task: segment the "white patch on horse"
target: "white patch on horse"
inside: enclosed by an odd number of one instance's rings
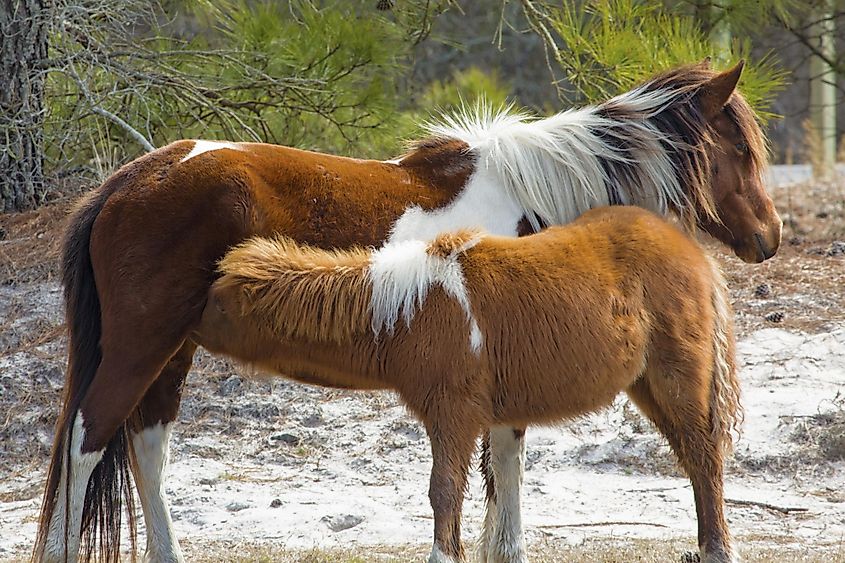
[[[132,446],[137,463],[133,468],[146,526],[146,545],[145,560],[167,563],[182,563],[184,559],[173,526],[164,489],[163,474],[168,462],[168,453],[172,424],[159,423],[154,426],[145,428],[132,436]]]
[[[60,477],[56,494],[55,506],[48,529],[42,562],[46,563],[61,562],[74,562],[78,560],[84,502],[89,479],[96,465],[102,458],[104,450],[82,454],[85,433],[82,413],[78,412],[69,435],[65,439],[70,441],[70,458],[68,462],[67,450],[63,456]],[[69,488],[67,472],[69,462],[71,469],[71,482]],[[66,537],[65,530],[66,517],[70,526]]]
[[[435,542],[428,560],[428,563],[459,563],[458,560],[447,555],[441,550],[439,545]]]
[[[386,164],[396,165],[400,165],[403,159],[402,158],[398,158],[396,159],[392,159],[381,161]]]
[[[523,210],[506,192],[503,185],[494,172],[483,166],[477,168],[459,195],[447,207],[427,211],[417,206],[409,207],[394,224],[389,238],[390,242],[404,241],[413,239],[430,240],[445,232],[450,232],[463,228],[480,228],[490,233],[505,236],[516,236],[518,223],[524,214]]]
[[[409,240],[389,243],[371,254],[367,275],[372,287],[371,307],[372,315],[372,329],[377,338],[383,329],[389,334],[393,333],[396,324],[401,316],[409,328],[417,308],[421,307],[432,285],[438,284],[460,304],[465,313],[470,330],[469,341],[471,351],[478,355],[483,344],[483,336],[472,312],[461,265],[458,258],[461,253],[473,247],[482,238],[478,235],[446,258],[429,253],[429,243],[421,240]]]
[[[196,140],[190,152],[179,161],[182,163],[207,152],[223,149],[228,149],[241,151],[242,149],[236,144],[228,142],[211,141],[203,140]]]
[[[476,546],[476,559],[482,563],[488,563],[489,559],[488,554],[491,554],[490,547],[495,533],[496,511],[496,504],[494,500],[488,497],[485,504],[485,509],[484,520],[481,535],[478,540]],[[492,469],[487,470],[492,471]]]
[[[506,562],[527,563],[527,555],[521,519],[520,500],[525,453],[525,441],[523,437],[517,438],[512,427],[506,426],[495,426],[490,429],[490,463],[493,474],[496,492],[496,504],[490,509],[494,514],[494,518],[485,518],[485,527],[492,526],[492,530],[485,529],[483,535],[486,539],[486,561],[494,563]]]
[[[741,560],[733,550],[730,550],[726,555],[724,552],[716,553],[709,553],[705,548],[701,548],[699,556],[701,563],[740,563]]]

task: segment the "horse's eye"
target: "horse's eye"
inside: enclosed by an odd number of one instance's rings
[[[747,152],[748,151],[748,147],[746,143],[744,142],[740,142],[735,144],[735,146],[736,150],[743,154]]]

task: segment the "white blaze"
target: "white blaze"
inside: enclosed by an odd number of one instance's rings
[[[201,140],[196,140],[194,145],[191,150],[186,156],[182,158],[180,162],[185,162],[195,157],[208,152],[223,149],[228,149],[241,151],[242,149],[236,144],[228,142],[224,142]]]

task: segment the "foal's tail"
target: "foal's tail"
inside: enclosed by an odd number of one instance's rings
[[[712,271],[714,322],[713,344],[714,348],[714,356],[710,412],[712,428],[717,442],[725,454],[731,450],[733,442],[733,432],[738,430],[743,418],[743,412],[740,402],[740,388],[735,359],[735,346],[732,310],[730,305],[726,283],[719,266],[715,259],[708,257]]]
[[[33,556],[35,562],[43,558],[51,520],[55,511],[61,475],[65,471],[67,487],[65,498],[69,498],[71,475],[70,453],[71,435],[78,410],[101,361],[101,312],[89,248],[93,224],[108,199],[125,180],[119,172],[98,189],[93,191],[79,203],[68,224],[62,253],[62,275],[68,332],[68,363],[61,410],[56,424],[54,441]],[[119,561],[121,502],[125,497],[129,511],[129,523],[134,549],[134,510],[129,472],[128,442],[125,429],[121,428],[107,446],[103,457],[92,474],[84,501],[81,548],[83,561],[96,554],[103,561]],[[67,546],[69,514],[65,509],[64,537],[63,544]],[[74,560],[75,554],[65,552],[65,560]]]

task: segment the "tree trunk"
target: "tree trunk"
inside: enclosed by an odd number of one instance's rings
[[[0,211],[13,211],[33,208],[42,202],[45,189],[43,174],[43,125],[45,116],[44,99],[44,72],[38,65],[47,58],[47,20],[50,0],[0,0],[0,109]]]
[[[825,0],[814,15],[815,22],[811,31],[811,39],[825,58],[813,54],[810,59],[810,116],[813,127],[819,136],[820,144],[817,148],[820,152],[811,161],[816,165],[813,174],[820,179],[828,179],[834,171],[836,156],[836,75],[833,68],[825,61],[836,60],[834,37],[834,23],[833,6],[831,0]]]

